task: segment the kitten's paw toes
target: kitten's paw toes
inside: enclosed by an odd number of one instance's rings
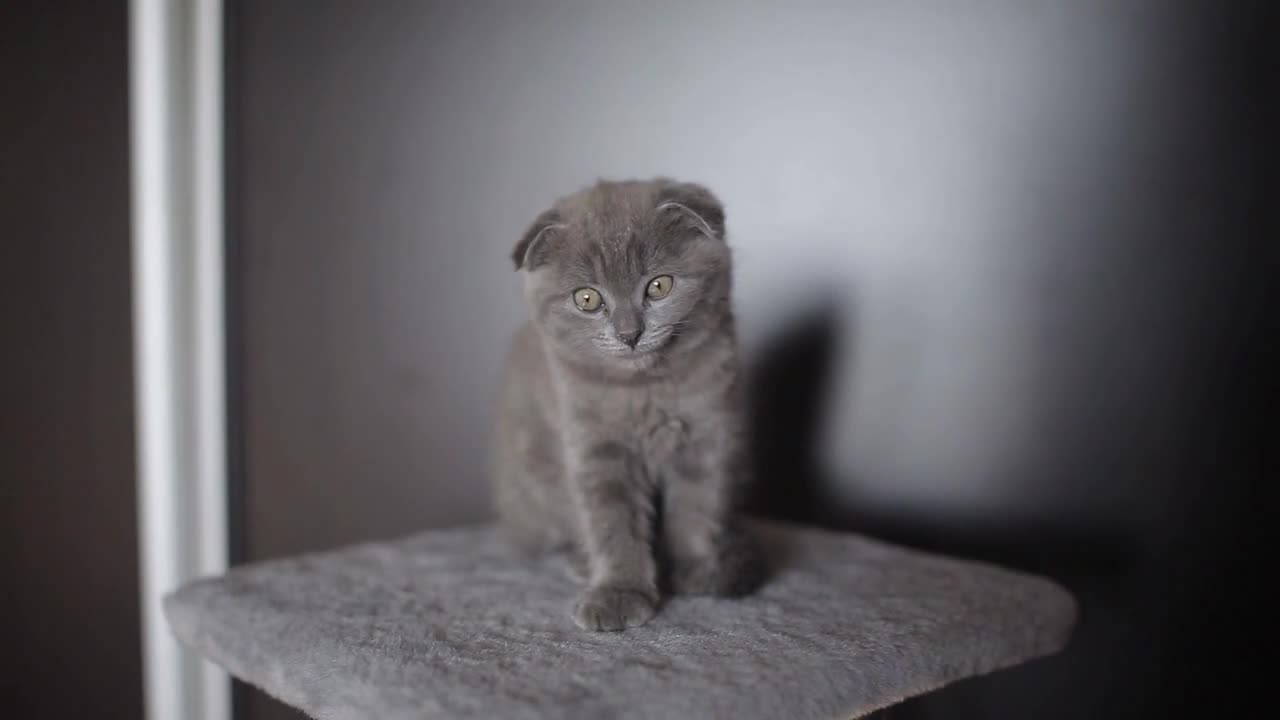
[[[642,625],[654,616],[657,603],[655,594],[634,588],[610,586],[601,586],[588,589],[583,593],[574,609],[573,616],[577,625],[585,630],[604,631],[617,631]]]

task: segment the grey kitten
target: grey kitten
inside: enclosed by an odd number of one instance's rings
[[[656,613],[661,587],[679,593],[731,596],[748,592],[759,579],[758,555],[732,519],[747,469],[744,462],[744,413],[731,302],[732,266],[722,205],[706,187],[662,178],[649,181],[601,182],[559,200],[534,221],[512,251],[515,268],[525,272],[525,294],[531,318],[518,332],[508,358],[497,429],[495,505],[503,526],[525,546],[540,550],[568,550],[587,584],[573,611],[574,621],[587,630],[619,630],[645,623]]]

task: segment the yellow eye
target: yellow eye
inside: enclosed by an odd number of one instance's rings
[[[650,280],[646,289],[646,295],[652,299],[660,299],[667,296],[672,288],[673,278],[669,275],[663,275]]]
[[[593,288],[586,287],[577,289],[574,293],[573,298],[575,303],[578,308],[587,312],[593,312],[599,309],[602,304],[602,299],[598,291]]]

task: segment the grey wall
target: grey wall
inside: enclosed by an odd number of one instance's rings
[[[724,199],[739,268],[736,295],[748,358],[761,381],[758,461],[767,472],[764,506],[799,517],[1053,573],[1082,595],[1089,613],[1074,654],[955,690],[902,711],[940,717],[1135,717],[1161,709],[1167,687],[1206,644],[1173,633],[1204,608],[1190,588],[1237,538],[1231,515],[1245,504],[1236,466],[1209,461],[1232,451],[1215,431],[1216,402],[1242,390],[1228,367],[1244,315],[1215,306],[1223,289],[1238,290],[1218,238],[1239,234],[1244,195],[1233,188],[1242,107],[1223,60],[1233,47],[1225,20],[1159,3],[755,3],[389,2],[241,3],[233,13],[232,225],[238,259],[244,558],[260,558],[486,518],[485,457],[498,364],[522,310],[506,252],[533,216],[560,194],[602,177],[671,175],[707,183]],[[250,704],[254,718],[280,712],[258,696]],[[1214,467],[1221,481],[1206,494],[1203,473]]]
[[[128,32],[126,3],[0,3],[0,304],[0,615],[4,634],[0,646],[0,692],[6,717],[140,718],[142,698],[133,452],[128,151]]]

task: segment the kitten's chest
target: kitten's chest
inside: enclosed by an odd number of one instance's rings
[[[706,432],[719,418],[714,387],[691,387],[672,384],[655,384],[642,388],[616,389],[594,400],[586,414],[595,416],[596,431],[628,447],[648,466],[663,465],[697,440],[698,434]]]
[[[684,413],[674,398],[657,398],[633,414],[632,422],[627,425],[633,430],[630,440],[642,458],[651,463],[665,463],[679,451],[681,447],[687,444],[694,426],[689,408],[684,408]]]

